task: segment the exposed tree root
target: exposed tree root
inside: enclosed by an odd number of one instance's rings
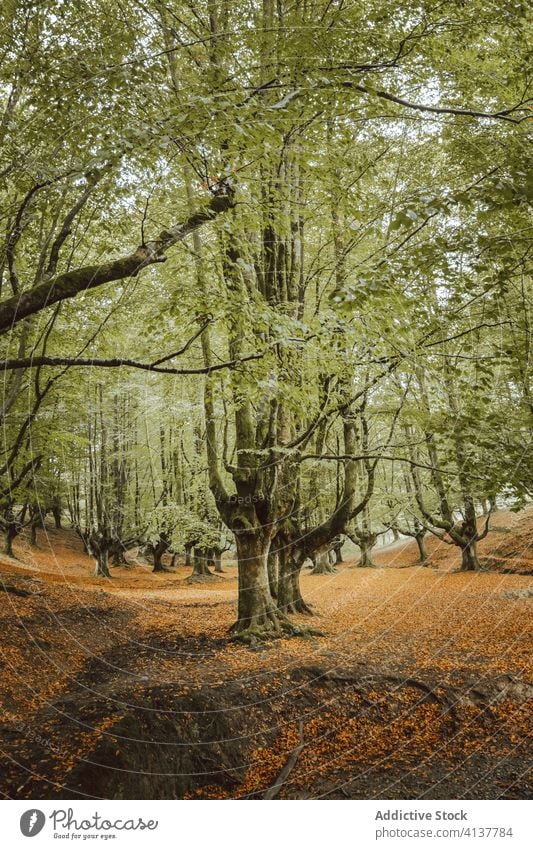
[[[313,616],[314,614],[310,606],[301,598],[285,603],[279,603],[279,609],[285,614],[299,614]]]
[[[10,585],[2,584],[4,585],[0,585],[0,590],[4,591],[4,592],[13,594],[21,597],[25,597],[30,596],[34,594],[29,591]]]
[[[458,727],[460,723],[457,713],[457,707],[461,699],[462,694],[451,688],[437,687],[415,678],[394,675],[387,673],[380,675],[366,675],[359,670],[324,670],[313,667],[309,669],[313,676],[309,683],[319,684],[323,681],[331,681],[336,683],[353,684],[359,685],[358,693],[369,706],[374,707],[376,706],[365,698],[365,688],[380,686],[385,683],[397,685],[397,689],[404,687],[415,688],[423,693],[422,702],[433,702],[439,705],[442,711],[449,716],[454,726]]]
[[[315,575],[336,574],[338,570],[334,564],[316,564],[312,569],[310,573],[311,575]]]
[[[396,684],[401,687],[409,687],[420,690],[425,693],[425,700],[429,699],[438,703],[443,703],[443,698],[436,693],[436,688],[433,687],[418,679],[398,676],[385,676],[385,680],[389,681]]]
[[[270,640],[291,637],[299,637],[324,636],[323,632],[293,623],[288,618],[284,613],[273,608],[262,615],[245,620],[238,620],[230,629],[230,633],[234,641],[252,645]]]
[[[504,574],[514,574],[524,576],[533,576],[533,570],[525,570],[521,571],[521,570],[509,568],[505,568],[501,570],[487,570],[490,571],[500,571]]]
[[[303,723],[300,719],[299,726],[299,744],[293,749],[286,762],[275,781],[263,795],[263,799],[268,800],[274,799],[278,794],[282,787],[286,782],[296,763],[305,745],[303,733]]]
[[[204,583],[208,582],[217,581],[219,576],[215,574],[210,573],[202,574],[196,574],[194,573],[185,579],[188,584],[200,583]]]

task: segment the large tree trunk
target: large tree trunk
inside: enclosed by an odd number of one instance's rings
[[[59,530],[62,527],[61,522],[62,518],[61,503],[59,497],[54,497],[51,509],[55,524],[55,528]]]
[[[421,563],[425,563],[428,559],[428,554],[425,542],[425,534],[419,534],[415,536],[419,552],[419,559]]]
[[[358,566],[364,568],[369,567],[373,567],[376,565],[372,559],[372,551],[375,543],[375,539],[361,535],[358,539],[361,554]]]
[[[428,554],[426,546],[425,539],[426,533],[424,532],[416,535],[415,538],[418,547],[419,553],[419,559],[421,563],[425,563],[428,559]]]
[[[300,583],[300,574],[303,563],[303,558],[296,555],[292,547],[287,545],[280,548],[278,554],[278,560],[279,564],[277,604],[279,609],[285,614],[292,613],[301,613],[312,614],[311,610],[304,600],[301,594]]]
[[[154,565],[153,572],[162,572],[166,571],[162,559],[168,549],[170,544],[168,539],[165,534],[162,533],[154,547]]]
[[[471,541],[462,547],[462,560],[461,571],[478,571],[481,567],[478,559],[476,541]]]
[[[125,559],[125,550],[123,544],[118,540],[113,542],[110,548],[109,553],[111,564],[115,566],[121,566],[128,565]]]
[[[108,563],[108,551],[107,546],[96,553],[95,577],[111,578]]]
[[[193,566],[192,547],[193,546],[185,546],[185,566]]]
[[[337,565],[343,563],[342,550],[344,543],[344,538],[339,541],[335,542],[333,549],[335,556],[335,564]]]
[[[37,545],[37,530],[43,526],[37,521],[32,521],[31,526],[31,545],[35,548]]]
[[[278,592],[279,568],[279,551],[272,540],[269,550],[267,562],[268,578],[270,591],[273,598],[277,600]]]
[[[37,531],[40,529],[44,529],[45,525],[44,520],[44,515],[39,506],[36,506],[30,509],[31,520],[30,529],[30,540],[33,547],[37,546],[37,537],[38,539]]]
[[[193,570],[190,578],[199,578],[212,577],[212,574],[209,568],[209,559],[208,550],[198,547],[194,549],[193,566]]]
[[[10,524],[7,528],[5,535],[4,553],[10,557],[14,557],[13,544],[14,540],[18,534],[18,530],[16,526]]]
[[[222,564],[222,556],[221,552],[217,551],[215,551],[213,556],[214,558],[214,569],[215,573],[223,573]]]
[[[311,574],[315,575],[320,574],[330,574],[336,571],[335,565],[330,563],[328,553],[328,547],[321,548],[311,556],[314,564]]]
[[[153,573],[160,573],[165,571],[163,566],[162,557],[164,552],[157,546],[154,549],[154,560]]]
[[[235,533],[239,574],[238,613],[237,621],[232,627],[232,632],[244,640],[251,641],[267,636],[281,634],[288,624],[283,613],[277,609],[270,591],[267,562],[270,541],[260,532],[240,532]]]

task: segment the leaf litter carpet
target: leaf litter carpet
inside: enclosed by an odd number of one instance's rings
[[[334,575],[302,574],[303,596],[313,607],[312,625],[325,635],[272,641],[250,648],[231,642],[227,632],[236,615],[236,566],[226,560],[223,575],[201,585],[187,581],[191,568],[182,566],[158,576],[131,551],[128,566],[113,568],[111,581],[92,578],[94,566],[73,531],[42,530],[35,549],[22,536],[15,544],[16,559],[0,557],[1,620],[1,791],[7,798],[531,798],[532,619],[533,509],[517,515],[498,510],[492,521],[493,530],[479,548],[483,572],[458,573],[458,549],[429,539],[429,565],[418,566],[416,546],[409,540],[376,551],[376,568],[357,569],[357,557],[348,559]]]

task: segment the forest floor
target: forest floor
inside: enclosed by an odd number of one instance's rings
[[[142,562],[112,569],[112,580],[92,578],[94,567],[73,530],[41,530],[36,549],[23,537],[15,542],[16,559],[0,556],[2,753],[0,787],[5,798],[261,798],[267,793],[283,798],[533,798],[531,727],[532,690],[533,508],[516,515],[500,509],[492,519],[492,531],[480,547],[483,572],[460,573],[458,550],[435,539],[427,541],[431,556],[428,566],[417,565],[416,544],[407,540],[375,551],[376,568],[356,569],[357,558],[346,561],[334,575],[314,576],[303,570],[302,593],[315,612],[311,621],[325,636],[276,640],[251,648],[231,642],[227,632],[236,614],[236,565],[225,561],[224,574],[203,583],[188,583],[189,567],[154,575]]]

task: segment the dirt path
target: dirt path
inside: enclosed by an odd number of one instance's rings
[[[331,576],[302,575],[303,594],[316,611],[313,623],[326,635],[306,640],[278,640],[252,650],[229,642],[226,631],[236,615],[236,569],[226,563],[224,576],[205,585],[187,584],[188,569],[180,568],[173,574],[152,575],[148,566],[114,569],[111,582],[91,578],[93,565],[72,533],[51,531],[34,552],[22,540],[15,552],[25,561],[2,561],[2,687],[3,793],[8,796],[51,798],[72,795],[179,798],[183,796],[262,796],[295,751],[299,750],[279,797],[459,798],[530,797],[528,722],[531,705],[531,577],[494,571],[472,574],[455,572],[456,551],[431,541],[431,567],[416,566],[416,548],[409,540],[377,551],[377,569],[356,569],[351,561]],[[533,510],[518,517],[501,511],[495,518],[496,529],[483,544],[484,561],[524,569],[531,557]]]

